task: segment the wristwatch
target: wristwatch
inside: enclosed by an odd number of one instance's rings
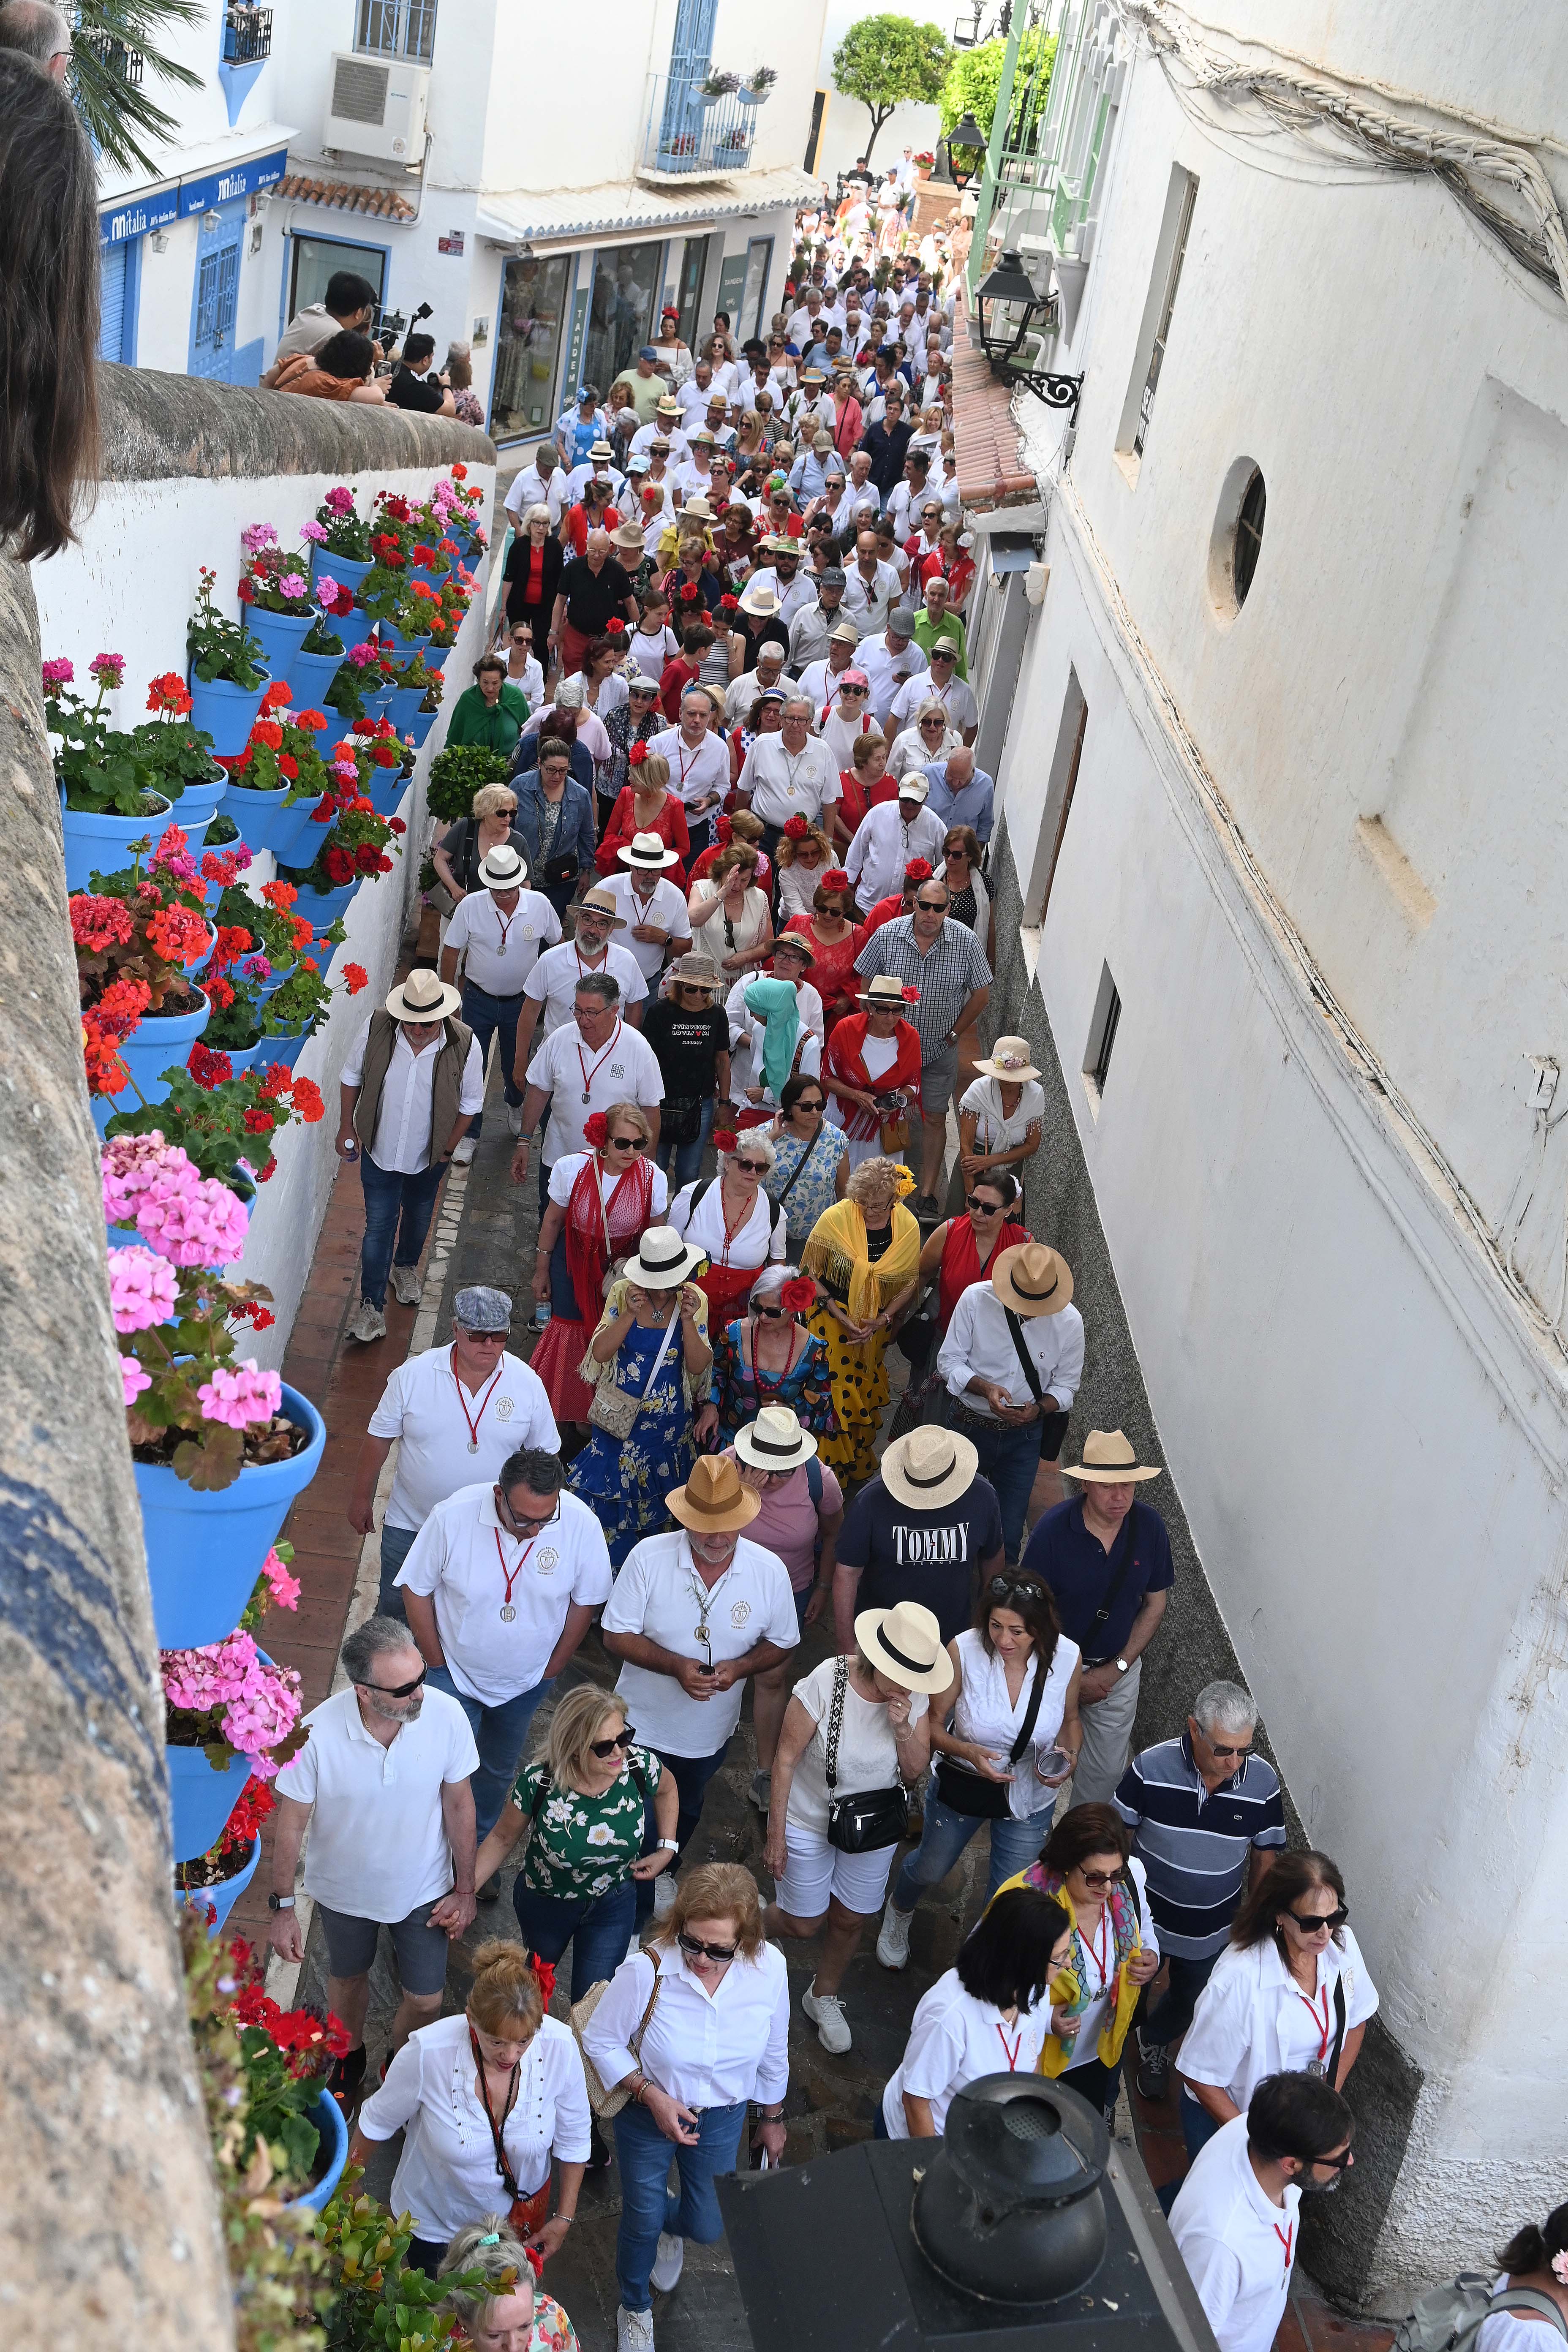
[[[658,1841],[656,1851],[667,1851],[672,1853],[679,1853],[679,1840],[671,1838],[662,1838]]]
[[[292,1909],[296,1906],[296,1899],[293,1895],[280,1895],[274,1892],[269,1892],[267,1899],[268,1909],[274,1913]]]
[[[1118,1675],[1125,1675],[1130,1669],[1130,1663],[1126,1658],[1118,1656],[1114,1662]]]

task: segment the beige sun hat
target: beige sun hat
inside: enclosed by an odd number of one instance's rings
[[[685,1281],[694,1268],[704,1263],[701,1250],[685,1243],[682,1237],[668,1225],[656,1225],[644,1230],[637,1255],[624,1262],[624,1279],[637,1286],[651,1289],[668,1289]]]
[[[1083,1482],[1111,1485],[1148,1480],[1163,1475],[1161,1466],[1140,1465],[1136,1450],[1120,1429],[1110,1432],[1089,1431],[1084,1443],[1082,1462],[1078,1465],[1060,1465],[1061,1472]]]
[[[873,1011],[893,1011],[907,1018],[911,998],[905,995],[905,985],[893,974],[879,974],[870,979],[866,989],[858,995],[857,1001]],[[918,992],[912,992],[912,1000],[918,1002]]]
[[[461,992],[441,982],[436,971],[425,966],[411,971],[402,983],[394,987],[384,1001],[384,1008],[395,1021],[426,1024],[445,1020],[460,1009]]]
[[[931,1694],[946,1690],[953,1680],[953,1669],[942,1640],[940,1623],[934,1613],[919,1603],[901,1601],[890,1609],[870,1609],[856,1616],[854,1629],[858,1645],[875,1670],[906,1689]]]
[[[630,843],[619,848],[617,857],[620,863],[637,870],[661,870],[680,863],[678,853],[668,847],[662,837],[655,832],[637,832]]]
[[[572,911],[578,913],[586,910],[609,919],[615,928],[627,928],[626,919],[621,916],[616,902],[602,884],[586,892]]]
[[[1057,1251],[1036,1241],[1010,1246],[997,1254],[992,1268],[991,1285],[994,1297],[1022,1318],[1056,1315],[1070,1303],[1074,1282],[1069,1266]]]
[[[895,1499],[917,1510],[932,1511],[958,1499],[972,1486],[978,1469],[978,1450],[967,1437],[944,1428],[921,1426],[886,1446],[879,1467],[883,1484]]]
[[[722,1456],[698,1455],[687,1482],[666,1495],[667,1507],[673,1517],[692,1533],[703,1535],[740,1530],[756,1517],[761,1507],[761,1497],[743,1483],[734,1462]]]
[[[977,1071],[1009,1083],[1019,1084],[1040,1077],[1040,1070],[1030,1062],[1028,1044],[1025,1038],[1011,1035],[997,1037],[992,1055],[976,1060],[974,1066]]]
[[[724,981],[711,959],[697,951],[689,951],[673,960],[667,975],[669,984],[704,988],[716,992],[724,990]]]
[[[784,1406],[763,1406],[752,1423],[739,1429],[732,1442],[736,1454],[752,1467],[774,1473],[793,1471],[818,1454],[817,1439],[801,1424],[794,1410]]]
[[[775,585],[765,572],[759,572],[749,582],[738,600],[740,609],[752,617],[773,618],[779,614],[780,602]]]
[[[645,544],[642,530],[632,523],[622,523],[609,535],[612,545],[629,552],[635,551],[640,555],[644,551]]]

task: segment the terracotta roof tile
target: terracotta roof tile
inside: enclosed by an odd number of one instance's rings
[[[977,332],[965,307],[961,304],[955,325],[952,362],[954,445],[958,459],[958,483],[963,508],[976,513],[1033,501],[1040,495],[1035,476],[1020,467],[1021,437],[1012,415],[1009,387],[996,382],[978,344]]]
[[[412,222],[417,217],[415,209],[399,191],[395,188],[342,182],[327,182],[300,173],[291,173],[278,184],[275,193],[281,197],[400,223]]]

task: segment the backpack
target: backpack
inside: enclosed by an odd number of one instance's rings
[[[1495,2313],[1511,2310],[1528,2311],[1550,2318],[1562,2336],[1568,2340],[1568,2326],[1552,2299],[1531,2289],[1506,2289],[1492,2294],[1489,2279],[1479,2273],[1461,2273],[1448,2284],[1434,2286],[1420,2296],[1394,2334],[1392,2352],[1459,2352],[1471,2344],[1484,2321]]]

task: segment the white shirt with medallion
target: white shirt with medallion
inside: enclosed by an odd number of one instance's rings
[[[639,1633],[672,1654],[714,1664],[742,1656],[763,1641],[792,1650],[801,1638],[788,1572],[777,1555],[741,1536],[729,1566],[715,1584],[706,1588],[693,1562],[687,1533],[678,1529],[644,1538],[627,1554],[601,1621],[601,1631]],[[643,1743],[668,1755],[704,1757],[715,1754],[730,1739],[740,1716],[745,1685],[742,1680],[706,1699],[690,1698],[675,1677],[624,1662],[616,1687]],[[699,1623],[706,1627],[707,1641],[697,1638]]]
[[[632,1101],[646,1109],[661,1104],[665,1092],[657,1056],[637,1030],[618,1020],[607,1041],[596,1047],[585,1044],[575,1020],[549,1033],[527,1066],[527,1084],[551,1091],[551,1114],[542,1149],[543,1164],[552,1168],[563,1156],[584,1150],[585,1121],[596,1109],[607,1112],[616,1102]]]
[[[701,1184],[702,1198],[693,1205],[700,1184],[696,1181],[681,1188],[670,1201],[667,1222],[692,1246],[700,1248],[715,1268],[754,1268],[759,1271],[767,1262],[782,1263],[785,1255],[786,1222],[760,1183],[750,1213],[733,1233],[728,1232],[721,1177]]]
[[[431,1597],[447,1667],[458,1690],[484,1706],[498,1706],[539,1684],[572,1604],[595,1608],[611,1595],[612,1578],[605,1538],[595,1514],[563,1488],[556,1517],[530,1538],[519,1538],[500,1524],[492,1482],[463,1486],[431,1511],[395,1580],[405,1591]]]
[[[1310,2000],[1289,1970],[1272,1937],[1243,1950],[1228,1945],[1215,1963],[1180,2050],[1181,2074],[1225,2091],[1243,2115],[1258,2083],[1272,2073],[1326,2069],[1338,2029],[1336,1982],[1344,1985],[1346,2032],[1366,2022],[1378,2008],[1379,1998],[1352,1931],[1346,1925],[1318,1958],[1316,1984]]]
[[[392,2185],[395,2210],[410,2213],[419,2238],[442,2244],[488,2212],[505,2209],[510,2202],[498,2165],[491,2126],[478,2090],[479,2071],[466,2013],[458,2013],[416,2030],[391,2061],[384,2079],[359,2109],[358,2126],[367,2141],[384,2141],[405,2127],[404,2146]],[[581,2058],[569,2026],[547,2015],[520,2062],[518,2094],[500,2132],[502,2144],[521,2194],[531,2195],[546,2183],[552,2157],[564,2163],[586,2162],[590,2149],[590,2114]]]
[[[443,1789],[468,1780],[479,1759],[466,1714],[456,1700],[440,1690],[426,1689],[419,1716],[405,1722],[385,1747],[366,1729],[353,1686],[341,1690],[303,1717],[307,1744],[277,1775],[276,1793],[314,1809],[305,1855],[303,1888],[313,1899],[350,1916],[393,1925],[451,1891],[454,1873],[442,1808]]]
[[[501,998],[520,995],[541,954],[561,940],[561,920],[548,898],[530,889],[521,889],[511,913],[503,913],[493,892],[483,889],[468,893],[454,909],[442,945],[460,952],[466,950],[465,977],[489,993]]]
[[[541,954],[524,980],[523,993],[543,1005],[542,1028],[544,1037],[574,1020],[575,992],[580,980],[598,972],[615,980],[620,988],[620,1011],[647,998],[647,984],[641,967],[629,950],[611,941],[603,961],[588,962],[575,940],[566,940]]]
[[[648,755],[661,757],[668,763],[669,787],[681,800],[686,808],[705,817],[710,812],[697,805],[706,800],[722,801],[730,790],[729,748],[721,734],[708,732],[695,748],[687,743],[678,726],[657,734],[648,741]]]
[[[783,2100],[788,2082],[789,1993],[786,1963],[777,1946],[764,1942],[754,1958],[732,1960],[710,1992],[689,1968],[673,1938],[668,1947],[657,1943],[621,1962],[584,2034],[584,2048],[605,2084],[615,2084],[639,2069],[660,2088],[695,2111],[736,2105],[749,2099],[774,2107]],[[648,2008],[656,1980],[659,1990],[636,2054],[629,2045]]]
[[[370,1154],[378,1168],[390,1172],[418,1174],[429,1166],[434,1073],[445,1039],[434,1037],[416,1053],[401,1023],[385,1073]],[[459,1083],[458,1113],[471,1117],[482,1108],[484,1094],[483,1067],[477,1037],[471,1042]],[[351,1053],[340,1076],[342,1084],[356,1088],[361,1085],[367,1030]],[[436,1139],[437,1153],[445,1144],[446,1137]]]
[[[841,796],[840,772],[828,747],[811,736],[798,752],[790,752],[781,736],[757,736],[747,754],[736,789],[750,795],[752,813],[763,823],[782,827],[792,815],[804,815],[811,824],[817,823],[824,806],[836,803]]]
[[[497,1478],[508,1456],[522,1447],[557,1454],[561,1440],[542,1383],[526,1362],[506,1351],[476,1392],[458,1380],[451,1345],[414,1354],[393,1372],[368,1427],[370,1436],[398,1442],[396,1465],[385,1515],[386,1526],[416,1531],[435,1507],[461,1485]]]
[[[1023,2011],[1009,2023],[1000,2009],[968,1993],[954,1969],[948,1969],[922,1996],[915,2011],[904,2057],[884,2088],[881,2109],[889,2138],[910,2137],[903,2100],[905,2091],[928,2102],[938,2136],[942,2135],[952,2098],[967,2084],[984,2075],[1005,2071],[1026,2075],[1035,2073],[1049,2026],[1050,2004],[1046,1999],[1032,2011]]]
[[[680,887],[668,878],[668,871],[661,871],[646,900],[637,892],[635,876],[624,868],[600,886],[613,897],[628,929],[619,936],[626,941],[626,951],[636,960],[647,982],[657,979],[667,953],[689,936],[687,897]],[[639,940],[631,936],[635,927],[647,925],[663,929],[668,935],[664,943]]]
[[[1275,2206],[1259,2183],[1249,2160],[1245,2114],[1226,2123],[1199,2152],[1183,2183],[1170,2215],[1171,2230],[1221,2352],[1269,2352],[1286,2309],[1295,2256],[1300,2191],[1292,2181],[1284,2188],[1282,2205]]]

